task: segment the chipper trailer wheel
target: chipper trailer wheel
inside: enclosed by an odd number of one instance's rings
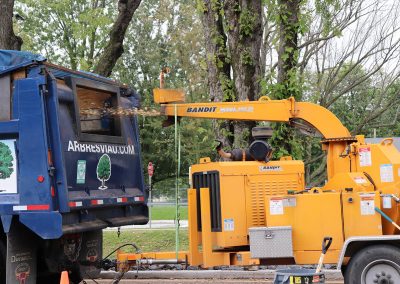
[[[388,245],[373,245],[365,248],[358,252],[355,256],[351,258],[345,273],[345,284],[395,284],[400,283],[400,249],[394,246]]]

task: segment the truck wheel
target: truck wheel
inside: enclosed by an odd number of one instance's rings
[[[395,284],[400,283],[400,249],[394,246],[388,245],[374,245],[363,249],[350,259],[350,262],[347,267],[345,274],[345,283],[348,284]]]
[[[6,250],[6,246],[3,241],[0,240],[0,283],[6,283],[6,254],[7,254]]]

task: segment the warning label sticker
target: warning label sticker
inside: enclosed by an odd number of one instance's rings
[[[370,166],[372,165],[371,151],[370,147],[361,147],[363,148],[359,148],[359,157],[360,165],[361,167]]]
[[[283,205],[283,198],[272,198],[274,199],[270,199],[270,215],[282,215],[284,214]]]
[[[393,182],[394,180],[393,169],[393,165],[391,164],[381,164],[380,167],[380,174],[381,182]]]
[[[360,205],[361,215],[374,215],[375,213],[375,206],[374,199],[375,195],[373,194],[363,194],[365,195],[360,195]]]
[[[234,231],[234,220],[232,219],[224,219],[224,231]]]
[[[296,198],[294,197],[286,197],[288,198],[284,198],[283,201],[283,206],[286,207],[296,207]]]
[[[363,184],[368,182],[362,177],[355,177],[353,178],[356,183],[359,184]]]

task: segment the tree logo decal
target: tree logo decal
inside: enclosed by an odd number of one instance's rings
[[[0,142],[0,179],[6,179],[10,177],[14,170],[13,165],[13,158],[11,150],[10,150],[9,146],[2,142]]]
[[[97,189],[104,190],[108,188],[109,187],[105,186],[105,181],[107,181],[110,179],[111,175],[111,162],[110,158],[107,154],[103,154],[100,158],[98,163],[96,171],[98,180],[102,181],[101,182],[101,186]]]

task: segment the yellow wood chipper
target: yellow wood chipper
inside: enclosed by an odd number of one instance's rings
[[[268,133],[261,128],[255,129],[255,141],[242,153],[230,153],[230,157],[237,155],[235,161],[213,162],[208,158],[202,158],[198,164],[192,165],[190,173],[191,187],[188,191],[189,231],[189,252],[180,252],[178,258],[187,258],[190,265],[197,265],[205,268],[226,265],[291,264],[303,265],[317,263],[321,252],[321,240],[327,235],[334,239],[325,257],[325,263],[334,264],[344,273],[345,283],[400,283],[400,236],[395,224],[399,222],[400,154],[394,145],[392,138],[387,138],[376,144],[368,144],[362,135],[353,136],[334,114],[319,105],[305,102],[297,102],[292,98],[285,100],[274,100],[264,97],[257,101],[194,103],[183,103],[183,93],[158,88],[154,92],[156,102],[161,104],[161,113],[169,117],[186,117],[233,120],[285,122],[306,132],[323,137],[321,143],[327,157],[327,182],[323,187],[305,188],[304,162],[287,156],[275,161],[270,160],[271,148],[266,141]],[[121,267],[131,264],[140,259],[176,258],[174,253],[127,254],[120,252],[117,257]]]

